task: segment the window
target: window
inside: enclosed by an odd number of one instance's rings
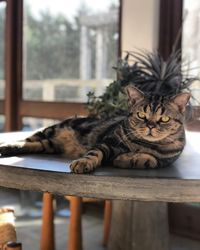
[[[191,74],[195,76],[200,76],[200,45],[199,41],[200,37],[199,35],[200,31],[200,3],[199,1],[191,0],[184,0],[184,6],[183,13],[185,16],[185,20],[183,28],[182,44],[182,48],[183,62],[184,64],[184,60],[189,61],[189,65],[190,74]],[[194,97],[191,101],[193,106],[199,106],[200,104],[200,82],[196,81],[191,87],[193,97]]]
[[[6,84],[5,95],[5,102],[0,100],[0,114],[5,114],[6,118],[5,123],[5,130],[7,131],[20,129],[27,126],[27,117],[58,120],[77,114],[87,114],[84,103],[87,99],[86,95],[89,90],[94,90],[97,95],[101,94],[104,88],[112,81],[116,74],[112,68],[116,64],[119,50],[119,29],[121,5],[121,0],[104,0],[100,2],[88,0],[84,1],[78,0],[67,3],[63,0],[52,1],[8,0],[4,1],[0,0],[0,5],[1,11],[6,8],[4,17],[6,21],[5,43],[6,47],[4,50],[6,58],[5,73]],[[33,127],[31,119],[28,118],[29,122],[28,127]],[[0,52],[0,60],[4,54]],[[4,24],[1,21],[0,27]],[[5,69],[0,68],[0,72]],[[0,81],[4,80],[0,76]],[[38,124],[41,125],[41,120]],[[42,123],[45,126],[46,122]]]
[[[183,9],[183,14],[185,17],[183,28],[182,41],[182,52],[183,64],[188,61],[188,66],[190,75],[192,75],[200,77],[200,46],[199,42],[200,36],[199,37],[200,29],[200,14],[199,16],[200,8],[200,2],[193,0],[184,0]],[[192,93],[191,103],[193,107],[192,111],[192,115],[187,125],[187,130],[200,131],[200,81],[198,80],[193,83],[190,88]],[[186,66],[183,67],[186,68]]]
[[[190,70],[190,76],[193,75],[194,76],[199,75],[200,71],[200,55],[197,51],[200,49],[199,42],[199,36],[198,36],[200,28],[199,23],[199,14],[200,6],[199,1],[191,0],[171,0],[167,1],[161,1],[161,8],[160,19],[161,23],[160,30],[160,48],[162,52],[165,56],[169,55],[173,44],[180,28],[183,24],[182,35],[182,53],[183,69],[186,69],[186,63],[184,63],[189,61],[188,67]],[[175,204],[171,203],[169,206],[169,213],[170,231],[177,234],[197,239],[199,239],[199,223],[198,225],[199,217],[199,205],[197,202],[194,207],[194,203],[186,204]],[[193,115],[187,123],[187,130],[200,131],[200,109],[199,104],[200,98],[199,89],[200,91],[200,86],[199,82],[195,82],[191,87],[192,95],[196,98],[191,100],[193,107]],[[182,15],[185,21],[182,24]],[[181,48],[181,41],[178,47]]]
[[[87,102],[87,93],[91,90],[95,91],[97,95],[101,94],[106,86],[117,76],[111,66],[116,65],[118,56],[119,24],[119,0],[94,1],[88,0],[84,1],[80,0],[68,2],[61,0],[54,1],[24,0],[24,17],[23,32],[24,36],[23,45],[23,58],[24,62],[23,71],[23,100],[61,102]]]
[[[42,127],[46,127],[49,126],[54,125],[54,124],[59,122],[59,120],[46,119],[42,118],[25,117],[23,117],[22,123],[23,125],[22,130],[24,131],[28,131],[35,130]]]

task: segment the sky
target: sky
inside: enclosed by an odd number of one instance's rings
[[[95,12],[98,11],[106,11],[111,4],[113,3],[117,4],[120,0],[41,0],[25,0],[31,8],[33,14],[37,16],[40,11],[41,10],[48,9],[52,14],[56,14],[61,13],[65,15],[70,19],[74,16],[79,8],[84,4],[88,6],[91,10]]]
[[[200,1],[196,0],[184,0],[184,8],[189,9],[197,9],[195,8],[200,7]]]

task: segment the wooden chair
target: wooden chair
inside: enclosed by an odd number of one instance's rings
[[[82,206],[82,198],[80,197],[70,196],[72,197],[67,197],[70,202],[70,220],[68,237],[67,250],[82,250],[82,228],[81,224]],[[44,193],[43,198],[42,224],[41,239],[41,246],[40,250],[54,250],[55,248],[54,234],[53,211],[53,195],[48,193]],[[104,214],[104,223],[103,240],[102,245],[106,246],[108,242],[110,227],[112,206],[111,201],[105,201]]]
[[[104,223],[103,240],[103,245],[105,248],[108,244],[109,237],[110,233],[111,220],[112,214],[112,201],[108,200],[105,201],[104,214]]]
[[[21,243],[17,243],[16,240],[16,233],[14,221],[14,211],[11,209],[5,208],[1,208],[0,211],[0,250],[12,250],[10,249],[21,250],[22,248]]]
[[[44,193],[43,196],[43,201],[42,220],[41,239],[40,246],[40,250],[53,250],[55,249],[54,230],[54,218],[53,199],[53,195],[49,193]]]

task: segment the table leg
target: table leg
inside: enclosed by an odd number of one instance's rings
[[[43,200],[42,219],[41,240],[40,250],[53,250],[55,249],[54,232],[54,218],[53,199],[53,195],[47,192],[43,194]]]
[[[122,201],[113,201],[113,206],[111,227],[110,238],[108,246],[108,250],[169,250],[169,237],[168,222],[167,203],[155,202],[144,202]]]
[[[70,218],[69,231],[68,236],[69,234],[68,241],[68,246],[67,250],[82,250],[82,237],[81,218],[82,202],[82,198],[80,197],[71,197],[70,202]]]

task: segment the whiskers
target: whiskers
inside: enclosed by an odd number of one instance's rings
[[[128,128],[125,128],[125,130],[129,133],[123,133],[125,132],[123,128],[122,131],[122,137],[120,139],[118,144],[116,145],[119,146],[123,141],[123,143],[127,143],[129,140],[128,136],[129,137],[131,135],[135,136],[133,135],[135,135],[133,130]]]
[[[175,141],[175,139],[170,137],[168,137],[167,136],[166,141],[170,143],[174,143]],[[185,140],[185,137],[183,136],[178,136],[178,139],[181,140]]]

